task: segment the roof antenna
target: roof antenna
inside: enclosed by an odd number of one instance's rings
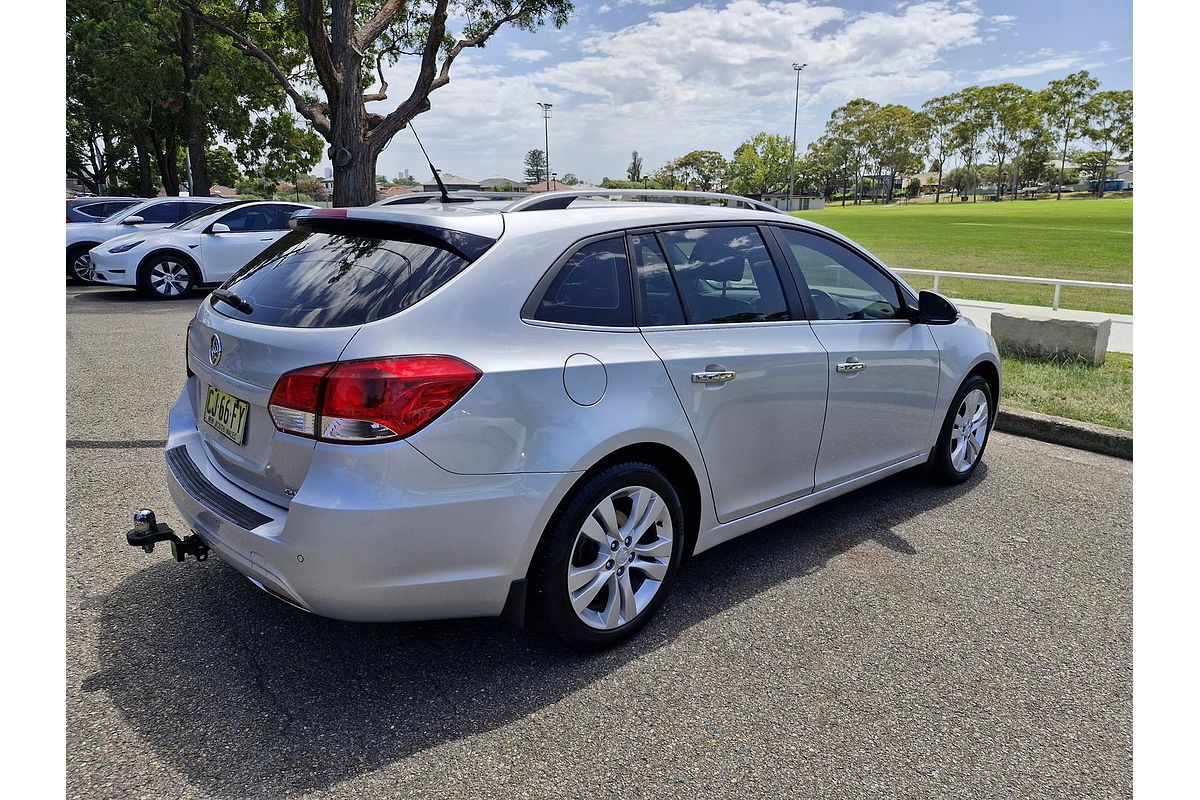
[[[450,203],[455,202],[449,195],[445,185],[442,180],[438,171],[434,166],[412,124],[409,121],[408,126],[416,139],[421,150],[426,159],[434,178],[441,192],[441,199],[443,203]]]

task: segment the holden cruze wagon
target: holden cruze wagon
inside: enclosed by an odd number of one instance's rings
[[[715,198],[724,205],[599,200],[568,191],[508,202],[309,210],[294,216],[291,230],[203,301],[187,332],[187,385],[170,413],[166,456],[172,499],[199,541],[263,589],[303,610],[345,620],[380,621],[537,614],[547,628],[574,646],[604,646],[631,637],[662,605],[682,563],[693,554],[907,468],[923,465],[944,482],[966,481],[980,463],[997,408],[1001,373],[995,343],[938,294],[915,292],[863,249],[832,231],[739,198]]]

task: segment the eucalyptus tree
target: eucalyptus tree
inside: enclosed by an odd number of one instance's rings
[[[719,152],[712,150],[696,150],[688,153],[672,162],[681,182],[688,188],[697,188],[702,191],[713,191],[724,187],[729,164]]]
[[[726,182],[730,190],[738,194],[749,195],[760,195],[783,190],[786,186],[789,178],[791,157],[791,139],[784,136],[761,132],[737,147],[726,171]]]
[[[826,127],[826,131],[829,136],[842,139],[850,144],[850,161],[853,173],[855,192],[855,205],[860,204],[862,195],[862,177],[872,153],[872,119],[881,107],[878,103],[864,98],[856,98],[833,111]]]
[[[981,141],[987,126],[988,113],[981,90],[977,87],[968,87],[954,94],[961,108],[960,119],[951,127],[952,149],[963,159],[965,174],[978,175],[976,166],[982,150]],[[976,200],[977,179],[971,185],[972,202]]]
[[[1100,92],[1093,96],[1086,106],[1087,122],[1085,129],[1086,136],[1092,142],[1095,152],[1102,154],[1100,176],[1106,176],[1109,166],[1116,156],[1122,154],[1132,157],[1133,143],[1133,94],[1131,90]],[[1105,180],[1098,180],[1098,196],[1103,196]]]
[[[1001,185],[1006,182],[1004,163],[1017,146],[1019,134],[1026,123],[1032,92],[1013,83],[998,84],[978,89],[986,117],[984,135],[987,147],[995,158],[996,176],[996,201],[1000,200],[1002,195]]]
[[[1041,94],[1042,108],[1047,127],[1055,132],[1061,144],[1061,151],[1057,181],[1056,199],[1061,199],[1063,180],[1069,145],[1082,132],[1087,120],[1087,107],[1099,86],[1099,81],[1091,76],[1085,69],[1057,80],[1052,80]]]
[[[895,177],[919,169],[928,146],[928,117],[900,104],[890,104],[879,108],[869,116],[866,127],[868,149],[879,169],[880,176],[887,175],[885,198],[886,203],[893,202]]]
[[[642,169],[643,171],[643,159],[635,149],[632,154],[630,163],[627,168],[627,177],[630,182],[638,182],[643,180]]]
[[[430,94],[449,83],[452,64],[465,50],[482,47],[505,25],[532,31],[546,24],[565,26],[574,7],[569,0],[298,0],[284,0],[280,4],[251,0],[177,0],[211,27],[225,35],[239,51],[265,64],[274,82],[284,89],[299,114],[327,141],[334,172],[334,206],[365,205],[375,200],[374,178],[378,157],[395,135],[431,106]],[[303,33],[304,70],[290,72],[262,45],[265,32],[277,27]],[[416,74],[408,93],[383,114],[367,108],[367,104],[389,101],[391,88],[385,68],[405,58],[415,59]],[[456,35],[448,27],[460,20],[461,27]],[[309,86],[320,86],[320,98],[308,90]]]
[[[935,204],[940,203],[940,197],[943,180],[943,174],[946,158],[955,149],[957,141],[955,126],[961,122],[965,110],[960,93],[932,98],[923,104],[922,110],[928,120],[929,151],[937,165],[938,176],[935,191]]]

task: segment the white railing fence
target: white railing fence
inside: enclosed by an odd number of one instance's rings
[[[941,278],[956,278],[1021,283],[1030,283],[1054,286],[1052,309],[1059,310],[1062,286],[1093,288],[1133,292],[1133,284],[1064,279],[1007,275],[938,270],[894,268],[893,271],[903,275],[907,274],[933,277],[933,291],[939,291]]]

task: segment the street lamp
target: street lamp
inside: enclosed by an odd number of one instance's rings
[[[548,121],[551,115],[552,104],[539,102],[536,104],[542,109],[543,113],[545,133],[545,154],[547,187],[548,192],[550,189],[550,167],[548,141]]]
[[[788,211],[793,210],[795,181],[795,166],[796,144],[798,117],[798,98],[800,73],[808,64],[798,64],[793,62],[792,67],[796,74],[796,82],[794,116],[790,170],[788,202]]]

